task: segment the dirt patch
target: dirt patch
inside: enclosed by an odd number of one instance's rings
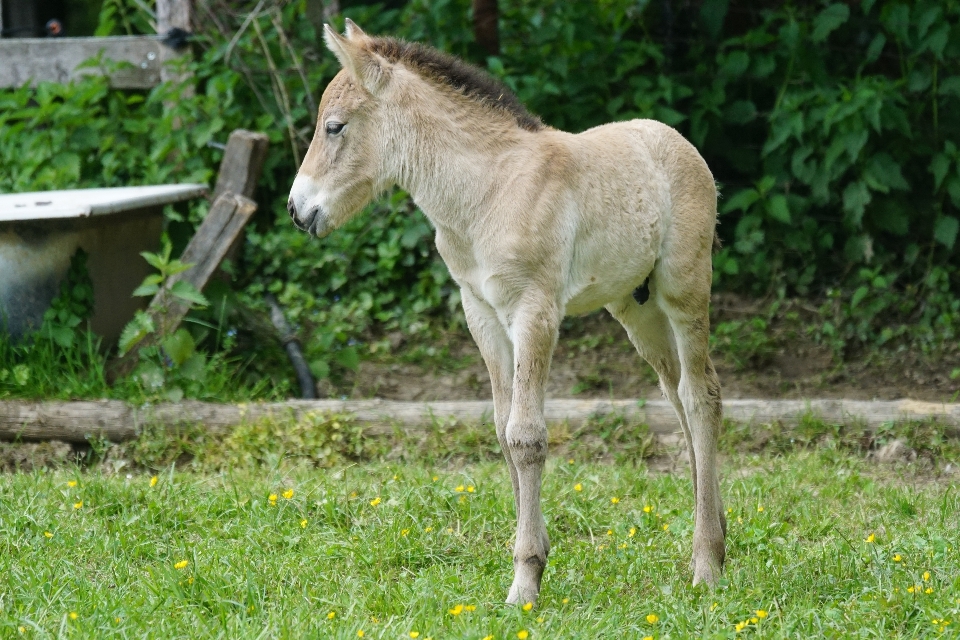
[[[956,401],[960,393],[960,378],[949,378],[960,366],[960,353],[939,354],[936,359],[908,351],[850,356],[847,362],[836,363],[829,348],[814,341],[800,325],[815,316],[815,310],[795,301],[787,311],[771,321],[761,337],[749,336],[754,342],[740,346],[735,335],[712,351],[725,398],[842,398],[860,400],[888,400],[902,398],[945,402]],[[654,371],[639,357],[620,326],[604,311],[582,318],[565,320],[551,368],[546,397],[598,399],[661,398]],[[487,371],[469,334],[452,332],[439,340],[449,357],[409,361],[362,362],[359,371],[337,386],[323,384],[320,395],[419,401],[490,399],[491,395]],[[714,297],[712,321],[715,327],[722,323],[747,319],[763,312],[759,303],[725,293]]]

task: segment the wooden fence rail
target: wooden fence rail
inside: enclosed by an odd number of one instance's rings
[[[213,435],[225,435],[233,426],[268,416],[300,416],[308,411],[349,413],[368,426],[369,435],[389,433],[396,427],[412,430],[427,428],[435,418],[474,422],[491,420],[493,409],[490,401],[406,402],[382,400],[307,400],[272,403],[224,404],[190,401],[135,407],[121,401],[97,401],[59,402],[0,401],[0,440],[58,440],[82,442],[95,435],[117,442],[135,438],[144,426],[150,424],[171,427],[181,424],[198,424]],[[807,415],[817,416],[829,423],[844,424],[858,423],[873,429],[884,424],[907,420],[935,419],[946,426],[951,437],[960,437],[960,405],[903,400],[884,402],[837,400],[729,400],[723,403],[725,418],[744,423],[761,425],[776,422],[791,426]],[[630,419],[646,423],[655,434],[678,432],[679,426],[672,407],[664,399],[641,403],[634,400],[556,400],[547,400],[544,409],[549,423],[565,422],[577,426],[594,417],[612,413],[622,414]]]

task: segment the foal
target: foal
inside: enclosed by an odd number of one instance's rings
[[[547,433],[543,412],[545,387],[562,317],[604,307],[624,326],[633,345],[658,373],[662,390],[676,410],[690,455],[695,499],[692,566],[694,583],[715,584],[723,567],[726,525],[719,490],[716,451],[722,413],[719,381],[708,353],[708,307],[712,276],[711,255],[716,223],[716,192],[713,177],[697,150],[672,128],[652,120],[636,120],[605,125],[575,135],[550,128],[528,112],[504,86],[480,70],[426,46],[367,35],[348,19],[345,38],[326,25],[325,42],[343,67],[323,93],[315,135],[290,192],[288,209],[296,227],[322,238],[343,224],[386,189],[396,184],[408,192],[436,229],[436,247],[460,287],[467,322],[491,376],[497,435],[512,479],[517,519],[513,580],[507,603],[535,602],[550,549],[540,503],[541,476],[547,452]],[[647,282],[650,298],[640,305],[632,293]]]

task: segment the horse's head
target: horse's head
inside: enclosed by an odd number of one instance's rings
[[[325,24],[325,38],[327,46],[336,56],[343,67],[327,87],[321,100],[315,134],[291,189],[288,204],[288,210],[295,226],[321,238],[348,221],[389,184],[382,166],[383,132],[379,95],[389,80],[391,64],[367,48],[370,38],[347,18],[346,38]]]

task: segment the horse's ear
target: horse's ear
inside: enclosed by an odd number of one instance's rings
[[[347,24],[347,38],[343,37],[327,24],[324,25],[324,35],[327,46],[336,56],[344,68],[348,70],[372,93],[376,93],[385,83],[389,74],[389,63],[378,55],[372,52],[365,46],[370,39],[353,22],[348,19]]]
[[[364,31],[353,21],[349,18],[346,18],[346,30],[345,35],[348,40],[356,40],[360,41],[368,37]]]

